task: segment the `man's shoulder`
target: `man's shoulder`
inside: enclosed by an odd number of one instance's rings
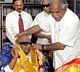
[[[36,15],[37,17],[42,16],[46,13],[43,11],[41,12]]]
[[[7,16],[11,16],[12,15],[16,12],[14,11],[11,12],[7,14]]]
[[[22,13],[26,16],[31,16],[31,14],[25,11],[22,11]]]
[[[71,18],[73,20],[79,20],[79,18],[77,14],[68,8],[67,11],[68,14],[70,15],[66,15],[70,17],[68,18]]]

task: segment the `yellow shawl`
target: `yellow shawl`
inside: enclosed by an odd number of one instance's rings
[[[20,58],[17,58],[17,61],[14,67],[13,72],[20,72],[22,68],[24,71],[22,72],[43,72],[43,68],[42,64],[43,66],[43,56],[41,52],[37,50],[35,50],[32,48],[30,49],[31,59],[31,63],[28,58],[21,48],[20,45],[15,43],[15,45],[19,50],[19,52]],[[38,66],[42,66],[42,67],[38,68],[40,67]],[[41,56],[38,56],[39,55]]]

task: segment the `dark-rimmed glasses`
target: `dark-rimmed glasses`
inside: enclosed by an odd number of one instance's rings
[[[24,45],[28,44],[32,44],[32,42],[18,42],[18,44]]]
[[[49,7],[51,5],[49,4],[43,4],[42,7]]]

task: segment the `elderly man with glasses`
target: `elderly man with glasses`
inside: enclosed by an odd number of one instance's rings
[[[14,40],[14,45],[12,49],[12,53],[11,51],[12,55],[12,58],[10,62],[5,66],[1,69],[3,69],[3,71],[8,72],[45,72],[44,69],[44,64],[43,64],[45,60],[44,58],[45,58],[43,54],[39,51],[38,50],[34,50],[33,46],[32,48],[32,43],[29,36],[28,37],[24,36],[25,37],[20,40],[16,42]]]

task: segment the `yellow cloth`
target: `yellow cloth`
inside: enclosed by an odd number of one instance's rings
[[[80,67],[76,64],[70,64],[72,65],[67,65],[63,67],[61,67],[54,72],[80,72]]]
[[[76,58],[71,61],[62,66],[55,70],[55,72],[80,72],[80,58]]]
[[[16,72],[20,72],[21,68],[25,71],[23,72],[36,72],[36,68],[35,70],[34,65],[33,66],[31,62],[30,64],[30,62],[26,55],[23,51],[20,46],[16,44],[17,46],[18,49],[19,47],[19,52],[20,58],[18,58],[14,68],[13,71]]]
[[[32,48],[30,49],[31,59],[31,63],[28,58],[21,48],[20,45],[15,43],[15,45],[19,50],[19,52],[20,58],[17,58],[17,61],[14,67],[13,72],[20,72],[21,68],[22,70],[23,68],[24,72],[43,72],[43,67],[42,67],[39,69],[38,70],[39,66],[39,65],[43,65],[43,56],[41,52],[37,50],[35,50]]]

